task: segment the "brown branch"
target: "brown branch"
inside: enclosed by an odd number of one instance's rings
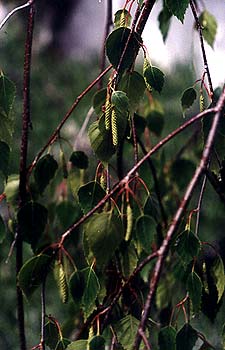
[[[145,331],[146,325],[151,308],[152,307],[153,299],[161,274],[162,268],[168,253],[170,243],[181,219],[186,209],[194,191],[202,174],[205,170],[208,164],[212,149],[217,129],[219,122],[225,103],[225,88],[214,110],[215,115],[213,121],[204,149],[199,165],[196,170],[187,188],[184,196],[169,228],[165,238],[161,246],[158,251],[159,256],[154,269],[152,277],[149,284],[149,293],[148,293],[141,320],[136,337],[134,347],[135,350],[139,349],[142,337],[141,338],[141,334]]]
[[[58,137],[60,131],[79,103],[84,97],[102,78],[112,67],[112,65],[109,65],[89,86],[78,96],[72,105],[55,130],[52,134],[47,142],[39,152],[31,164],[28,169],[28,174],[30,175],[33,169],[36,165],[36,164],[42,155],[49,146],[55,142]]]
[[[13,15],[19,11],[20,11],[32,5],[33,2],[34,4],[34,0],[30,0],[24,4],[19,6],[15,8],[7,14],[5,18],[4,18],[0,24],[0,31],[6,23]]]
[[[27,196],[27,162],[28,140],[28,136],[30,121],[30,79],[31,61],[32,41],[33,37],[34,17],[35,12],[34,5],[31,5],[29,12],[28,22],[27,27],[27,32],[25,46],[24,67],[23,90],[23,107],[22,130],[20,156],[19,186],[19,209],[25,204]],[[26,350],[26,339],[25,335],[24,314],[23,294],[19,286],[17,284],[17,306],[18,324],[20,340],[20,350]],[[23,247],[22,234],[19,224],[17,229],[16,246],[16,273],[18,274],[23,264]]]
[[[202,27],[200,23],[195,5],[195,3],[191,0],[190,3],[191,9],[196,22],[197,29],[199,33],[200,42],[201,46],[202,56],[203,56],[204,68],[206,72],[208,80],[210,92],[212,100],[213,100],[214,94],[212,82],[208,64],[205,48],[204,43],[203,35],[202,31]]]
[[[136,31],[137,33],[141,35],[143,31],[148,19],[152,9],[156,1],[154,0],[146,0],[144,4],[144,5],[141,16],[137,24]]]
[[[113,25],[112,12],[112,0],[107,0],[107,5],[106,20],[104,37],[102,49],[101,55],[100,70],[101,74],[104,71],[105,67],[106,60],[105,49],[105,43],[110,31],[111,26]],[[98,83],[98,89],[101,89],[103,85],[103,79],[101,78]]]

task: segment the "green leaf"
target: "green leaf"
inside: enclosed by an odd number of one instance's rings
[[[120,9],[115,13],[114,22],[115,29],[119,28],[120,27],[129,27],[131,22],[132,17],[131,16],[129,12],[125,9]]]
[[[56,161],[53,157],[52,155],[48,154],[44,156],[38,161],[38,162],[34,171],[34,178],[40,192],[41,193],[43,193],[45,189],[48,185],[55,175],[58,165]]]
[[[171,173],[172,181],[180,188],[178,189],[184,190],[192,177],[194,173],[196,168],[195,164],[191,160],[183,158],[179,158],[174,161],[171,167]]]
[[[195,272],[191,272],[188,277],[187,282],[187,290],[189,294],[189,296],[192,302],[193,307],[193,311],[194,313],[198,313],[200,309],[201,304],[202,292],[202,283],[200,278]]]
[[[181,99],[181,103],[183,111],[191,107],[197,97],[197,95],[196,90],[192,87],[191,87],[187,89],[183,92]]]
[[[106,43],[106,53],[109,60],[115,69],[118,69],[118,65],[120,64],[121,57],[126,46],[126,51],[121,62],[120,68],[120,72],[124,71],[130,67],[134,61],[138,53],[140,47],[141,37],[135,33],[131,33],[130,29],[121,27],[112,32],[108,37]],[[128,45],[127,44],[128,38],[130,38]]]
[[[48,213],[47,209],[43,206],[40,204],[36,202],[29,202],[23,206],[19,211],[17,215],[18,223],[22,233],[22,237],[25,242],[30,243],[33,249],[35,249],[41,237],[47,223]]]
[[[149,65],[144,71],[144,76],[147,83],[147,84],[151,86],[151,88],[152,88],[160,93],[162,90],[164,83],[164,74],[159,68]]]
[[[1,153],[0,162],[0,170],[3,174],[6,180],[7,180],[8,174],[9,159],[10,155],[10,149],[7,143],[0,141],[0,155]]]
[[[88,341],[86,340],[78,340],[73,342],[72,342],[68,345],[67,350],[88,350]]]
[[[137,332],[140,321],[131,315],[128,315],[115,324],[115,329],[118,341],[119,341],[125,350],[132,350],[134,342]],[[142,350],[144,347],[143,343],[140,347]]]
[[[125,277],[129,277],[136,267],[137,265],[138,259],[137,254],[135,248],[133,244],[129,244],[125,249],[124,251],[121,251],[121,255],[120,256],[122,268],[122,272]]]
[[[103,88],[95,93],[94,95],[92,104],[96,114],[99,116],[103,114],[102,108],[105,103],[107,95],[107,88]]]
[[[158,19],[159,24],[159,28],[163,37],[163,38],[164,43],[167,37],[170,26],[172,13],[170,12],[166,6],[164,6],[162,10],[159,14]]]
[[[80,219],[82,215],[82,212],[80,206],[76,203],[69,201],[63,201],[59,203],[56,208],[56,214],[63,228],[64,229],[68,228],[72,224]]]
[[[172,326],[169,326],[165,327],[160,330],[158,338],[159,350],[176,350],[176,331]]]
[[[166,0],[166,5],[171,13],[175,16],[182,22],[183,22],[185,13],[190,1],[191,0]]]
[[[10,80],[0,71],[0,139],[1,141],[5,141],[7,144],[11,142],[12,138],[13,130],[13,124],[12,112],[11,114],[13,104],[15,97],[16,89],[14,83]]]
[[[40,255],[35,256],[30,259],[24,264],[19,272],[18,277],[18,283],[23,292],[28,299],[30,298],[34,291],[38,288],[45,278],[49,270],[52,259],[50,256],[44,254],[40,254]]]
[[[101,266],[106,265],[113,255],[116,249],[122,241],[124,235],[122,222],[120,218],[110,212],[103,212],[99,214],[98,213],[94,213],[85,226],[85,234],[87,238],[89,247],[96,259],[97,265]]]
[[[104,130],[105,131],[99,129],[99,121],[94,121],[90,126],[88,131],[88,135],[90,140],[91,146],[98,158],[102,161],[109,161],[109,160],[115,152],[115,147],[113,146],[111,132]]]
[[[6,199],[9,204],[16,204],[19,198],[19,175],[14,174],[9,176],[7,182],[5,186],[4,191],[6,195]]]
[[[55,349],[58,343],[60,337],[58,328],[55,323],[49,320],[45,325],[44,327],[45,333],[45,344],[51,349]]]
[[[176,250],[177,252],[184,261],[185,263],[189,263],[194,257],[198,256],[200,249],[201,244],[199,240],[192,231],[188,230],[184,230],[178,237],[177,243],[176,246]]]
[[[156,136],[160,137],[163,130],[165,122],[164,118],[164,114],[156,110],[151,110],[148,114],[146,119],[147,121],[147,125],[150,131],[152,131]]]
[[[105,350],[105,341],[104,337],[98,335],[93,337],[92,337],[90,341],[89,342],[89,350]]]
[[[73,166],[78,168],[81,169],[87,169],[88,167],[88,158],[86,154],[82,151],[75,151],[71,154],[70,159],[69,159]]]
[[[67,348],[70,343],[71,342],[67,339],[65,338],[63,338],[59,340],[54,350],[63,350],[67,349]]]
[[[3,220],[1,214],[0,217],[0,243],[1,245],[4,240],[6,235],[6,228]]]
[[[131,71],[133,72],[128,72],[124,75],[119,83],[119,89],[125,91],[127,96],[129,100],[130,110],[135,111],[136,111],[139,106],[139,104],[144,95],[144,93],[146,88],[145,81],[142,75],[135,71]]]
[[[147,198],[144,205],[144,214],[148,215],[152,217],[156,220],[156,223],[159,219],[159,204],[155,195],[153,194],[152,194],[147,197]]]
[[[78,196],[80,205],[85,215],[87,213],[99,203],[99,201],[103,199],[103,198],[106,194],[105,192],[99,183],[95,181],[92,181],[80,187],[78,191]]]
[[[177,334],[176,339],[176,346],[177,344],[176,350],[192,350],[197,340],[198,336],[198,334],[196,330],[192,328],[193,327],[189,324],[185,324],[179,331]]]
[[[210,272],[212,276],[217,289],[218,295],[217,303],[218,302],[221,300],[225,289],[225,281],[224,266],[223,261],[220,255],[217,255],[210,270]]]
[[[100,287],[98,279],[94,271],[91,267],[87,267],[87,268],[74,272],[71,276],[69,284],[70,286],[70,291],[72,296],[75,303],[79,303],[83,310],[85,318],[86,318],[93,312],[96,307],[95,303]]]
[[[223,349],[225,349],[225,325],[224,323],[222,330],[222,339]]]
[[[217,31],[217,22],[214,16],[206,10],[204,10],[201,14],[199,18],[199,21],[202,27],[202,30],[203,36],[206,42],[213,48]]]
[[[121,91],[114,91],[111,96],[111,100],[112,106],[113,106],[122,114],[126,114],[129,110],[129,100],[125,92]]]
[[[148,253],[151,251],[151,245],[154,239],[154,238],[156,231],[156,224],[152,217],[151,217],[147,215],[142,215],[137,218],[136,223],[136,237],[138,241],[141,245],[144,250]]]

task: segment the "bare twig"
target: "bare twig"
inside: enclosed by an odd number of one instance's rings
[[[214,110],[215,115],[213,121],[206,143],[204,149],[201,160],[187,188],[184,196],[169,228],[165,238],[163,241],[161,246],[158,251],[159,255],[154,269],[152,277],[149,284],[149,292],[147,296],[141,320],[136,337],[134,347],[135,350],[139,349],[142,337],[140,336],[145,330],[148,317],[150,311],[152,306],[153,300],[158,283],[160,278],[163,265],[168,253],[170,243],[174,234],[192,196],[194,190],[202,174],[205,170],[208,164],[214,141],[217,129],[219,122],[225,103],[225,88]]]
[[[60,131],[79,103],[83,98],[93,87],[93,86],[97,84],[99,80],[101,80],[104,75],[112,68],[112,65],[109,65],[89,86],[77,97],[73,104],[55,130],[52,134],[47,142],[39,152],[29,167],[28,172],[30,175],[37,162],[48,147],[55,142],[58,137]]]
[[[22,130],[20,156],[19,188],[19,209],[25,204],[27,195],[27,162],[28,140],[28,136],[30,121],[30,77],[31,61],[32,41],[33,37],[34,17],[35,12],[34,5],[31,5],[29,13],[27,28],[27,33],[25,45],[24,68],[23,91],[23,109]],[[24,314],[23,295],[21,289],[17,284],[17,304],[18,322],[20,341],[20,350],[26,350],[26,342],[24,320]],[[23,264],[23,247],[22,234],[19,224],[17,229],[16,250],[16,273],[18,274]]]
[[[203,59],[204,64],[204,68],[206,72],[208,80],[209,85],[210,93],[212,100],[213,100],[214,93],[213,88],[211,77],[208,64],[205,48],[204,43],[203,35],[202,31],[202,27],[200,23],[195,5],[195,3],[191,0],[190,3],[191,9],[196,22],[197,29],[199,33],[201,48]]]
[[[0,24],[0,31],[6,23],[13,15],[19,11],[24,9],[30,6],[34,3],[34,0],[30,0],[24,4],[19,6],[15,8],[7,14],[5,18],[4,18]]]

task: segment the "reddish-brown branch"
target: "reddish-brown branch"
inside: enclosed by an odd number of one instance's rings
[[[159,281],[164,262],[167,256],[168,251],[171,240],[186,209],[198,182],[202,174],[205,170],[207,166],[209,160],[213,145],[217,129],[222,112],[225,105],[225,88],[214,110],[215,115],[213,121],[206,143],[204,149],[201,160],[187,188],[184,196],[169,228],[165,238],[161,246],[158,251],[159,255],[154,269],[152,277],[149,284],[149,291],[144,308],[141,320],[136,337],[134,347],[135,350],[138,350],[142,339],[141,335],[145,330],[147,321],[152,304],[154,295]]]
[[[24,68],[23,91],[23,107],[22,130],[20,156],[19,186],[19,209],[25,204],[27,195],[27,162],[28,140],[28,135],[30,123],[30,78],[31,62],[32,40],[33,36],[34,16],[34,5],[31,5],[29,11],[29,15],[28,19],[26,40],[25,45]],[[18,324],[20,340],[20,350],[26,350],[26,339],[25,335],[24,314],[23,295],[21,290],[19,286],[17,286],[17,304]],[[19,225],[17,229],[16,244],[16,273],[18,274],[23,264],[23,250],[22,233]]]
[[[73,104],[55,130],[52,134],[47,142],[39,152],[29,167],[28,172],[29,176],[30,175],[33,169],[40,158],[48,147],[55,142],[58,137],[60,131],[75,109],[79,103],[84,97],[102,78],[112,67],[112,65],[109,65],[89,86],[77,97]]]

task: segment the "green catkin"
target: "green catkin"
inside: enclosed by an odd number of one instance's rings
[[[148,59],[146,57],[144,58],[143,67],[143,74],[146,86],[149,91],[152,92],[152,88],[149,83],[148,83],[146,78],[145,76],[145,72],[150,66],[151,68],[151,65]]]
[[[112,141],[114,146],[118,146],[118,134],[117,121],[118,123],[117,112],[114,110],[116,109],[112,109],[111,123],[112,131]]]
[[[105,105],[105,126],[106,130],[109,130],[110,128],[111,116],[112,112],[111,103],[109,99],[107,99]]]
[[[202,93],[200,95],[199,102],[200,108],[200,112],[203,112],[205,110],[204,97]]]
[[[63,303],[67,303],[68,301],[68,286],[64,269],[63,264],[59,262],[58,261],[55,265],[54,273],[55,277],[59,290],[60,297]]]
[[[60,163],[62,167],[63,173],[63,178],[66,179],[68,178],[68,171],[66,161],[64,152],[61,149],[60,151],[60,156],[59,154],[60,159]]]
[[[104,172],[103,172],[100,177],[100,184],[103,189],[106,190],[107,186],[106,176],[105,176]]]
[[[133,214],[132,209],[129,203],[128,202],[126,210],[127,222],[125,238],[125,241],[128,241],[130,239],[132,231],[133,223]]]
[[[126,25],[126,15],[125,11],[122,11],[120,19],[120,27],[125,27]]]

